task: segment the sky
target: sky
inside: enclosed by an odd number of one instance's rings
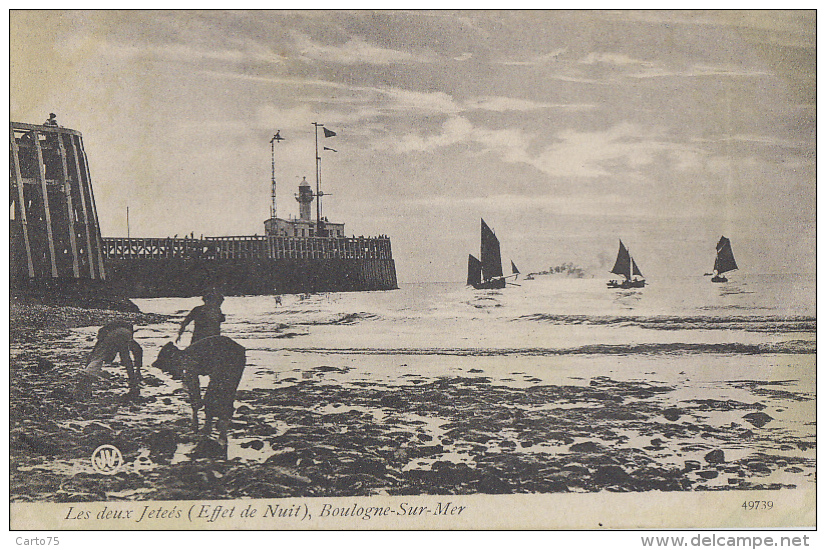
[[[131,236],[260,235],[270,210],[271,138],[277,130],[285,139],[274,150],[279,218],[299,214],[294,195],[303,176],[315,186],[314,121],[337,133],[320,139],[321,163],[324,216],[345,224],[347,235],[389,235],[400,282],[461,281],[466,276],[467,254],[478,254],[480,217],[492,227],[501,241],[504,263],[513,260],[524,274],[571,261],[606,279],[621,238],[648,279],[710,272],[718,237],[729,236],[741,271],[752,273],[815,273],[816,24],[814,11],[104,11],[11,11],[10,16],[10,121],[40,124],[54,111],[60,124],[83,133],[103,236],[126,236],[126,207]]]

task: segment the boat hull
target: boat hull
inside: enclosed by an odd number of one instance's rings
[[[506,280],[503,278],[501,279],[494,279],[473,284],[472,285],[476,290],[499,289],[505,288],[506,284]]]
[[[723,283],[728,282],[728,279],[724,276],[713,276],[711,280],[711,282],[716,283]]]
[[[626,280],[621,282],[613,281],[609,281],[607,284],[608,288],[615,289],[624,289],[639,288],[643,288],[646,284],[644,280]]]

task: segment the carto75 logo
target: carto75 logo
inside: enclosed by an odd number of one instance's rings
[[[112,445],[106,444],[98,447],[93,453],[91,459],[93,468],[98,472],[107,475],[111,475],[117,472],[123,464],[123,457],[120,450],[116,447]]]

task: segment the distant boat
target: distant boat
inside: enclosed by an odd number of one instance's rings
[[[711,281],[717,283],[727,282],[729,280],[723,274],[730,271],[738,269],[732,250],[730,240],[722,235],[716,246],[716,257],[713,269],[713,275]]]
[[[468,255],[468,269],[467,284],[477,289],[500,289],[505,287],[507,283],[507,277],[503,276],[499,241],[493,232],[482,218],[481,223],[481,245],[480,254],[481,260],[472,255]],[[514,275],[519,273],[515,265],[511,262]]]
[[[625,246],[620,239],[617,258],[614,266],[610,272],[615,274],[624,276],[624,280],[620,281],[614,280],[609,281],[607,285],[610,288],[619,288],[623,289],[636,288],[641,288],[645,286],[645,279],[634,260]]]

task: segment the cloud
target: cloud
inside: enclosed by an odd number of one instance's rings
[[[723,136],[714,139],[702,138],[696,138],[692,141],[708,143],[733,142],[740,142],[758,144],[773,147],[777,147],[793,149],[801,148],[808,145],[805,141],[796,141],[772,136],[750,135],[738,134],[730,136]]]
[[[366,64],[385,65],[399,63],[431,63],[435,61],[435,57],[429,54],[415,53],[379,47],[357,37],[349,40],[344,44],[331,46],[319,44],[305,35],[295,34],[295,46],[299,52],[300,57],[310,60],[319,61],[349,65],[362,63]]]
[[[549,175],[561,176],[594,177],[616,175],[617,169],[635,170],[652,163],[656,154],[685,148],[685,146],[670,143],[642,130],[634,124],[623,122],[603,131],[591,132],[580,132],[573,130],[565,130],[556,135],[559,141],[539,154],[532,164]],[[609,164],[613,165],[610,171],[605,167]]]
[[[449,119],[443,124],[441,133],[429,136],[422,136],[411,134],[406,135],[399,139],[393,141],[393,146],[397,151],[402,153],[431,151],[438,148],[447,147],[468,140],[473,129],[472,124],[465,119],[460,117],[454,117]]]
[[[462,103],[464,107],[471,110],[475,109],[498,112],[515,111],[527,111],[545,109],[589,110],[595,108],[595,105],[587,104],[557,104],[537,102],[522,99],[497,96],[499,97],[483,97],[466,100]]]
[[[532,143],[540,141],[539,136],[532,136],[519,129],[492,129],[474,126],[467,119],[456,115],[445,122],[438,133],[426,136],[410,134],[381,145],[381,148],[391,148],[401,153],[429,152],[463,143],[480,147],[482,153],[489,153],[505,162],[529,165],[550,176],[563,177],[596,178],[615,175],[624,171],[637,171],[653,163],[658,154],[668,154],[677,169],[684,170],[698,166],[704,153],[689,146],[670,142],[654,134],[644,132],[636,125],[624,122],[602,131],[584,132],[565,130],[555,135],[556,142],[538,153],[531,153]]]
[[[626,75],[627,77],[639,79],[656,78],[692,78],[712,76],[719,77],[744,78],[756,78],[768,76],[772,76],[772,74],[765,71],[721,66],[699,65],[695,65],[683,71],[676,71],[653,67],[648,67],[639,72]]]
[[[565,47],[524,59],[501,59],[493,61],[494,64],[497,64],[509,66],[539,66],[557,62],[563,54],[567,53],[568,49],[569,48]]]
[[[504,216],[512,216],[514,212],[526,213],[539,211],[545,216],[572,216],[581,218],[602,217],[615,217],[621,214],[629,218],[662,219],[685,218],[691,215],[702,215],[702,205],[686,205],[679,210],[669,209],[652,209],[649,203],[627,193],[605,192],[585,192],[567,195],[553,194],[541,194],[521,195],[509,193],[499,193],[480,196],[431,195],[422,197],[399,199],[394,208],[395,213],[409,213],[432,212],[438,217],[458,211],[463,212],[483,212]],[[382,202],[367,200],[361,205],[370,204],[369,210],[381,210]]]
[[[216,48],[206,49],[180,44],[149,45],[143,44],[139,46],[126,45],[110,42],[100,49],[101,55],[118,58],[128,61],[173,61],[196,64],[206,61],[217,61],[238,64],[250,61],[262,62],[272,64],[280,64],[284,62],[282,57],[257,47],[253,49],[222,49]]]
[[[461,112],[462,108],[449,94],[442,92],[419,92],[395,88],[375,88],[375,90],[391,98],[394,103],[386,106],[397,110],[415,110],[430,113],[443,113],[448,114]]]
[[[743,29],[739,36],[762,42],[767,42],[794,47],[815,47],[815,34],[816,10],[764,10],[677,10],[673,11],[659,10],[633,11],[627,9],[601,13],[607,19],[613,19],[667,26],[698,26]]]
[[[583,58],[579,60],[579,64],[592,65],[598,64],[619,66],[640,65],[651,66],[653,63],[632,58],[624,54],[616,53],[609,53],[591,52]]]

